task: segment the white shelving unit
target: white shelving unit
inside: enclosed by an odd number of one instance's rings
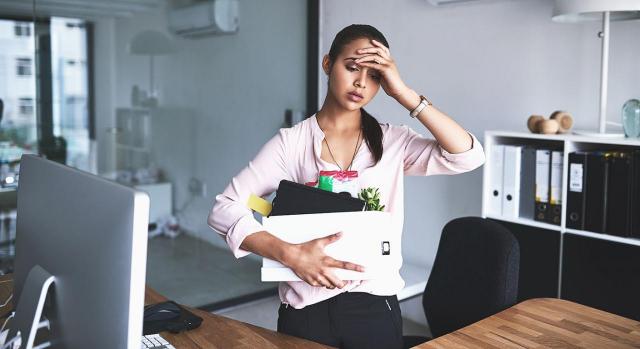
[[[495,215],[483,214],[483,217],[505,221],[513,223],[526,225],[551,230],[561,231],[561,227],[557,225],[552,224],[538,221],[526,218],[520,218],[504,217]]]
[[[623,237],[594,232],[566,228],[566,211],[568,179],[567,178],[569,153],[584,150],[625,150],[640,149],[640,139],[588,137],[568,134],[558,135],[543,135],[520,132],[502,131],[486,131],[485,136],[485,142],[484,147],[487,158],[486,163],[494,161],[491,157],[491,147],[495,145],[529,145],[562,149],[564,153],[562,177],[562,208],[561,225],[555,225],[524,218],[509,218],[488,214],[488,201],[491,193],[489,184],[491,174],[488,166],[483,167],[483,188],[482,217],[490,218],[520,224],[558,231],[562,233],[570,233],[599,239],[640,246],[640,239]]]
[[[541,135],[522,132],[500,131],[486,131],[485,136],[485,142],[484,146],[488,164],[495,160],[491,158],[492,148],[497,145],[524,145],[545,149],[560,150],[564,153],[562,168],[562,188],[561,192],[562,206],[560,226],[527,218],[520,217],[514,218],[492,214],[489,207],[490,199],[493,194],[491,187],[491,166],[484,165],[482,196],[482,217],[489,218],[533,228],[539,228],[558,233],[559,245],[548,244],[553,250],[549,252],[550,258],[558,258],[557,267],[557,297],[563,297],[563,278],[576,275],[563,275],[563,263],[565,251],[565,234],[577,235],[597,240],[612,241],[621,247],[633,247],[640,246],[640,239],[627,237],[623,237],[595,232],[566,228],[567,207],[569,154],[576,151],[605,150],[619,151],[640,149],[640,140],[636,139],[618,138],[590,137],[567,134],[559,135]],[[531,286],[532,273],[538,273],[536,266],[532,267],[530,263],[538,263],[543,260],[545,256],[537,255],[532,257],[531,252],[527,258],[528,287]],[[526,246],[534,249],[536,254],[545,253],[545,248]],[[525,288],[526,292],[532,292],[530,288]],[[555,250],[555,246],[559,246],[559,251]],[[543,234],[548,238],[549,234]],[[550,269],[545,269],[547,273]]]
[[[152,142],[151,125],[151,110],[146,108],[118,108],[116,112],[116,125],[118,132],[116,138],[116,170],[126,170],[149,167],[151,160],[151,146]]]

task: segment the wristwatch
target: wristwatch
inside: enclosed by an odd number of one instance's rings
[[[420,103],[414,110],[410,112],[410,116],[413,118],[416,118],[422,110],[428,106],[432,105],[432,104],[425,96],[421,95],[420,94],[420,99],[421,99]]]

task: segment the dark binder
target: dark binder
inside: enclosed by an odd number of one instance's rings
[[[632,173],[632,183],[631,226],[631,236],[636,238],[640,238],[640,214],[638,213],[640,210],[640,150],[633,150]]]
[[[562,207],[562,179],[563,151],[552,151],[551,153],[549,167],[549,196],[548,213],[546,218],[548,223],[556,225],[561,225]]]
[[[569,154],[568,162],[569,166],[568,170],[568,174],[567,215],[566,224],[567,228],[585,230],[585,224],[586,196],[588,172],[587,171],[587,153],[583,152],[573,152]]]
[[[631,208],[633,187],[632,180],[632,157],[630,153],[624,152],[618,152],[609,157],[609,172],[607,196],[607,207],[605,233],[623,237],[627,237],[631,236]]]
[[[587,189],[586,194],[585,225],[585,230],[602,233],[605,231],[606,223],[607,201],[608,178],[609,164],[607,160],[607,153],[601,152],[594,152],[587,155],[587,175],[586,185]]]
[[[519,216],[522,218],[534,219],[535,211],[535,184],[536,176],[535,178],[536,164],[536,149],[529,146],[522,147],[520,185],[520,199]]]
[[[348,193],[344,194],[335,193],[286,180],[282,180],[279,185],[272,203],[273,207],[270,216],[301,214],[364,211],[365,207],[365,201],[360,199],[351,197]]]

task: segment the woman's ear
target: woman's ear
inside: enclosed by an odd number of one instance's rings
[[[328,55],[324,55],[322,62],[322,67],[325,74],[329,75],[330,71],[331,65],[330,59]]]

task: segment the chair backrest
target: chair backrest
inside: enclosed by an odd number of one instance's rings
[[[423,297],[424,311],[434,338],[451,332],[494,314],[515,304],[517,300],[517,295],[520,253],[519,244],[512,234],[504,227],[493,221],[477,217],[465,217],[452,220],[444,226],[433,267]]]

